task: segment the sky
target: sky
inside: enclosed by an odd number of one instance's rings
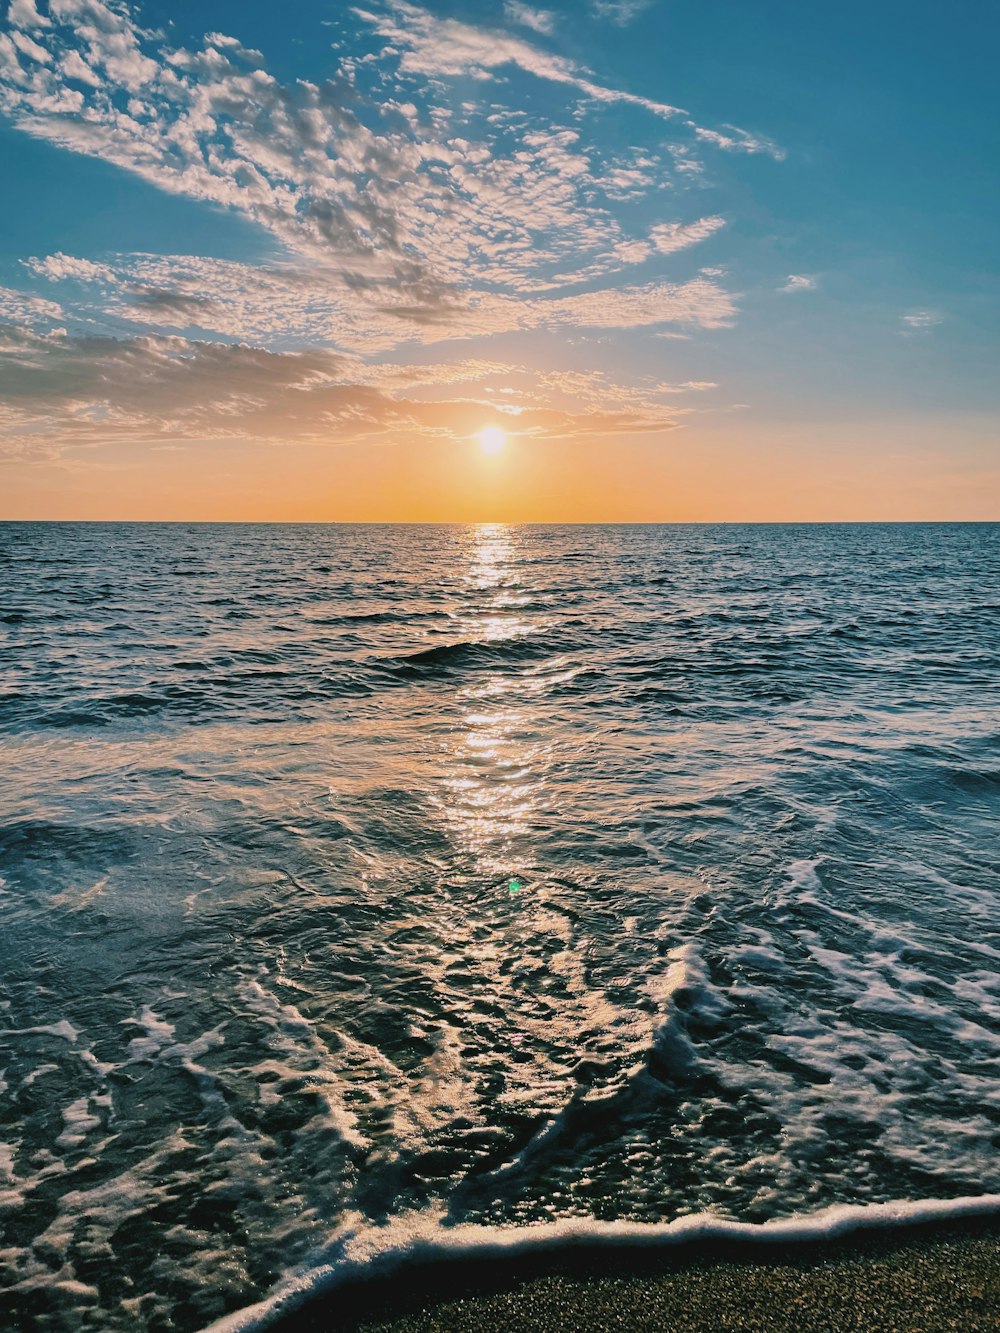
[[[1000,519],[1000,127],[994,86],[1000,10],[979,0],[845,0],[835,8],[778,0],[584,0],[538,6],[518,0],[200,1],[0,0],[0,519],[643,521]]]

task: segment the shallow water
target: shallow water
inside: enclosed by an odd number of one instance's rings
[[[377,1227],[408,1215],[456,1224],[521,1224],[575,1217],[658,1223],[700,1211],[752,1223],[842,1204],[966,1196],[1000,1189],[1000,879],[996,854],[1000,788],[1000,525],[502,527],[0,524],[0,910],[0,1193],[4,1298],[29,1328],[192,1329],[258,1298],[342,1227]]]

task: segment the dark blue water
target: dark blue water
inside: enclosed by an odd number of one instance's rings
[[[341,1227],[376,1228],[404,1218],[519,1225],[570,1216],[662,1222],[697,1211],[754,1222],[844,1203],[955,1197],[999,1189],[1000,525],[485,527],[0,524],[0,995],[0,1190],[4,1299],[26,1328],[193,1329],[262,1295]]]

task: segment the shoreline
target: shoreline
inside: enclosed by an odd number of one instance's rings
[[[634,1239],[577,1236],[514,1247],[497,1246],[453,1252],[420,1245],[389,1262],[329,1275],[279,1301],[238,1312],[212,1326],[215,1333],[266,1330],[270,1333],[327,1333],[331,1329],[376,1333],[493,1333],[525,1331],[654,1329],[669,1333],[939,1333],[998,1333],[1000,1329],[1000,1215],[993,1211],[946,1217],[900,1218],[890,1226],[880,1217],[839,1231],[805,1231],[769,1239],[692,1232],[665,1246]]]
[[[516,1330],[556,1333],[560,1330],[660,1330],[664,1333],[849,1333],[993,1333],[1000,1328],[1000,1218],[985,1218],[947,1225],[924,1224],[894,1233],[866,1233],[839,1240],[793,1242],[780,1252],[740,1243],[690,1242],[669,1255],[595,1248],[510,1262],[464,1260],[320,1294],[266,1326],[274,1333],[323,1333],[332,1329],[376,1333],[507,1333]]]

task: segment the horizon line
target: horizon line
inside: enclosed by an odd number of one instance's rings
[[[492,526],[515,527],[653,527],[676,526],[809,526],[1000,525],[1000,518],[977,518],[793,519],[678,519],[514,520],[492,519],[461,520],[381,519],[259,519],[113,518],[0,518],[0,525],[49,524],[53,525],[242,526],[338,526],[463,527]]]

